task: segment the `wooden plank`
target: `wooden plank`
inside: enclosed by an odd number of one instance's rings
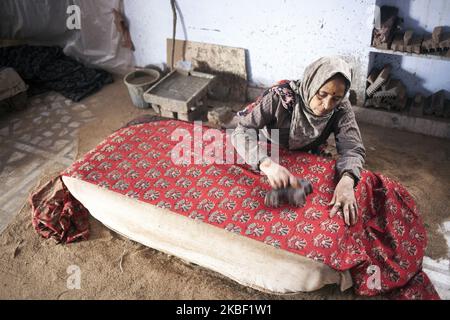
[[[191,41],[176,40],[174,58],[175,62],[182,60],[191,61],[193,66],[194,70],[207,73],[213,74],[218,76],[217,82],[210,91],[211,98],[226,101],[246,101],[247,82],[246,55],[245,49]],[[167,39],[167,63],[170,68],[171,65],[172,39]]]

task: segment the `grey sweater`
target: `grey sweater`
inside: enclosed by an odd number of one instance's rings
[[[292,113],[284,107],[275,93],[265,95],[261,101],[250,112],[244,116],[239,116],[238,124],[232,135],[232,143],[239,155],[255,170],[259,171],[259,162],[269,155],[258,145],[258,136],[254,134],[255,129],[262,129],[263,133],[270,139],[270,129],[279,129],[279,142],[280,146],[290,149],[288,144],[290,139],[289,134],[291,125]],[[337,178],[339,178],[346,172],[350,173],[356,180],[356,184],[360,179],[361,173],[365,158],[365,149],[363,145],[359,128],[356,122],[354,113],[351,105],[347,98],[340,105],[336,107],[333,114],[322,133],[316,140],[299,150],[316,152],[319,146],[326,142],[331,133],[335,135],[337,151],[339,157],[336,163],[336,170]],[[241,142],[246,140],[246,144]]]

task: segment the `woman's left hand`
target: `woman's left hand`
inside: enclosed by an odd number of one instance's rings
[[[340,209],[343,213],[345,223],[350,226],[356,224],[358,211],[356,200],[354,192],[354,180],[350,177],[344,174],[341,178],[335,189],[333,197],[329,205],[334,205],[330,212],[330,218],[333,218]]]

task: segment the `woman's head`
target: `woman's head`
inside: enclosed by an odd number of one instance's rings
[[[323,57],[309,65],[305,70],[303,78],[300,83],[299,92],[305,104],[306,109],[310,112],[318,116],[326,116],[335,108],[339,105],[346,95],[351,85],[352,73],[351,67],[341,57]]]
[[[309,106],[315,115],[319,116],[323,116],[333,111],[335,107],[341,103],[345,96],[348,90],[349,82],[342,74],[338,73],[326,81],[320,88],[312,97],[309,102]]]

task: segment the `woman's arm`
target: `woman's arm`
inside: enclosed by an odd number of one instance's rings
[[[272,188],[276,189],[285,188],[291,185],[298,188],[298,180],[286,168],[271,160],[264,148],[260,148],[258,144],[258,134],[257,130],[260,129],[274,121],[276,112],[279,107],[279,100],[271,93],[267,93],[257,105],[246,115],[240,118],[239,124],[232,134],[232,143],[240,156],[244,159],[246,163],[252,166],[255,171],[260,171],[266,175]]]
[[[355,179],[355,187],[361,177],[361,170],[362,170],[366,155],[359,128],[356,122],[355,116],[350,103],[346,102],[335,124],[334,129],[337,150],[339,157],[336,163],[336,170],[337,178],[341,179],[345,172],[350,175]]]
[[[244,160],[248,164],[252,166],[254,170],[258,171],[260,162],[268,157],[266,150],[258,146],[258,138],[259,130],[271,123],[274,117],[277,106],[277,102],[273,97],[272,93],[268,93],[263,97],[261,101],[254,106],[245,116],[240,116],[238,124],[231,137],[231,141],[237,152]]]
[[[357,221],[358,209],[354,192],[354,188],[361,178],[361,172],[365,158],[365,149],[363,145],[359,129],[350,103],[348,102],[343,106],[342,113],[337,120],[334,128],[337,150],[339,157],[336,163],[336,174],[339,181],[335,189],[332,199],[330,203],[333,207],[330,212],[330,219],[339,211],[342,211],[344,220],[347,225],[354,225]]]

